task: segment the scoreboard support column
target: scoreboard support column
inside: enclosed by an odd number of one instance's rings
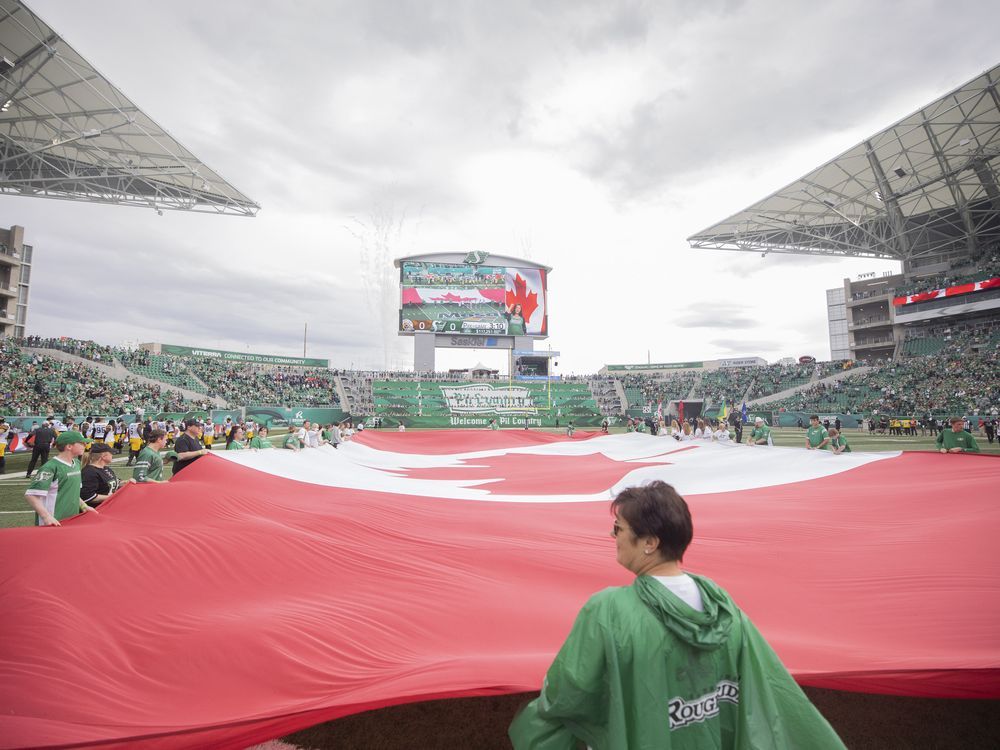
[[[430,373],[435,371],[436,334],[432,332],[416,332],[414,335],[414,371],[420,373]]]

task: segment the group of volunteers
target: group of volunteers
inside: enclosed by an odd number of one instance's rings
[[[251,420],[235,421],[230,417],[218,424],[194,417],[177,422],[152,419],[134,421],[118,432],[115,422],[104,422],[103,418],[87,418],[78,427],[72,418],[57,426],[53,416],[33,429],[35,447],[27,475],[31,481],[24,496],[36,514],[36,526],[60,526],[60,521],[80,513],[96,512],[99,505],[124,485],[111,468],[114,455],[122,453],[125,438],[129,448],[128,466],[135,466],[127,484],[164,483],[164,460],[173,461],[173,476],[210,451],[216,440],[224,439],[226,450],[267,450],[275,447],[269,438],[269,427]],[[349,419],[341,423],[322,425],[305,421],[300,429],[291,428],[281,446],[294,451],[331,445],[335,448],[355,435]],[[41,466],[32,478],[35,460],[41,457]],[[48,453],[54,447],[57,453],[50,458]]]
[[[295,451],[312,448],[317,448],[327,445],[337,448],[343,443],[351,439],[355,435],[355,430],[350,419],[346,419],[339,423],[329,423],[324,425],[306,420],[298,430],[290,429],[282,443],[283,448]],[[357,425],[357,432],[364,431],[364,423],[360,421]]]

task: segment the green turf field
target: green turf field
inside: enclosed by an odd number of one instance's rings
[[[28,483],[23,477],[30,454],[7,455],[7,475],[0,479],[0,528],[32,525],[33,513],[29,511],[23,496]],[[848,429],[843,431],[854,451],[935,450],[934,438],[928,436],[902,437],[875,435]],[[780,446],[805,448],[805,431],[797,428],[774,428],[772,434],[775,445]],[[123,480],[132,476],[132,468],[125,469],[126,456],[115,458],[112,467]],[[1000,455],[1000,441],[989,445],[985,438],[977,435],[977,440],[983,453]],[[284,430],[270,437],[275,444],[284,437]],[[622,427],[611,428],[613,433],[624,432]],[[553,429],[547,431],[563,433],[562,430]],[[748,436],[749,430],[745,430],[744,436]],[[169,474],[170,469],[166,468],[165,473]]]

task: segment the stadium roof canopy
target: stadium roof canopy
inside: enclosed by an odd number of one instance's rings
[[[954,255],[969,255],[1000,241],[1000,100],[1000,64],[862,142],[798,180],[723,221],[688,238],[691,247],[796,254],[887,258],[922,265]]]
[[[192,211],[254,216],[260,207],[200,161],[120,91],[24,4],[13,0],[0,0],[0,193]]]

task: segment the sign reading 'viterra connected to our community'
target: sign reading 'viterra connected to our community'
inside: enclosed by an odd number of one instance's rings
[[[163,344],[161,348],[161,353],[187,357],[200,357],[216,359],[224,361],[306,367],[312,367],[329,368],[329,360],[325,359],[292,357],[288,356],[256,354],[247,352],[238,352],[197,348]]]

